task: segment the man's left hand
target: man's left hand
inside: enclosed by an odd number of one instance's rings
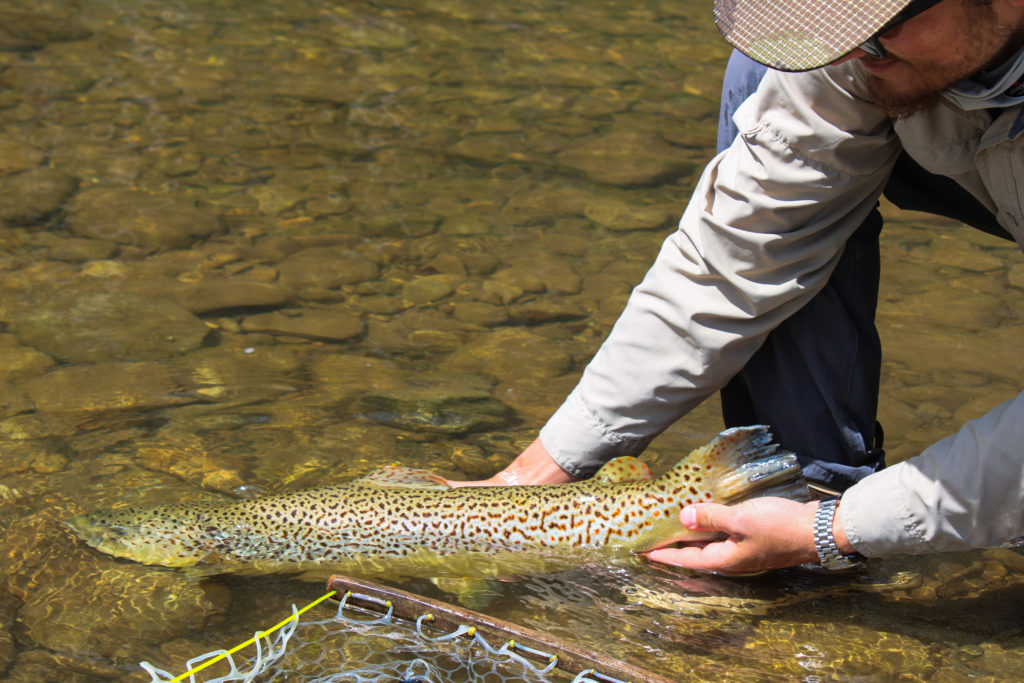
[[[648,558],[655,561],[697,570],[731,574],[747,574],[772,569],[817,562],[813,533],[814,518],[818,502],[803,503],[779,497],[760,497],[731,506],[709,503],[694,504],[686,507],[680,512],[680,522],[688,529],[699,531],[720,531],[727,535],[725,539],[653,550],[643,554]]]

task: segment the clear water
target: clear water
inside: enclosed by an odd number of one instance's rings
[[[720,75],[728,54],[702,1],[517,0],[413,2],[39,0],[31,5],[0,1],[0,220],[0,576],[0,673],[13,681],[143,680],[138,660],[181,671],[188,657],[240,642],[323,592],[321,585],[277,577],[194,578],[102,557],[71,538],[61,521],[99,507],[279,491],[344,480],[385,463],[427,467],[458,479],[488,475],[515,456],[569,391],[677,218],[713,145]],[[837,581],[791,572],[741,582],[698,578],[651,567],[588,569],[506,583],[483,609],[680,680],[958,680],[970,676],[1017,679],[1024,675],[1019,611],[1021,560],[1013,551],[877,562],[864,577]],[[892,461],[906,458],[1017,392],[1024,274],[1016,247],[951,223],[887,208],[880,321],[886,353],[881,413]],[[719,430],[713,400],[657,440],[645,456],[658,471]],[[403,586],[444,596],[423,581]]]

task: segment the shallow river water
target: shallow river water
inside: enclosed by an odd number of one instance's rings
[[[427,467],[455,479],[487,476],[515,456],[569,391],[677,219],[701,166],[713,154],[719,81],[729,51],[714,29],[706,0],[435,0],[255,0],[0,0],[0,677],[0,681],[146,681],[139,660],[181,673],[188,657],[236,644],[322,593],[323,585],[276,577],[191,579],[179,573],[109,559],[73,540],[62,521],[98,507],[271,493],[351,479],[385,463]],[[742,582],[700,578],[646,566],[588,569],[506,583],[483,609],[678,680],[933,680],[1024,679],[1024,559],[1013,550],[874,562],[863,574],[837,580],[789,571]],[[953,224],[886,208],[881,325],[886,356],[881,410],[891,462],[907,457],[1017,393],[1024,363],[1017,350],[1024,331],[1024,265],[1015,246]],[[712,400],[657,440],[644,456],[658,472],[722,426]],[[444,597],[425,581],[401,585]]]

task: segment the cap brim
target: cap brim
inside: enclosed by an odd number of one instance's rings
[[[871,37],[912,1],[905,0],[714,0],[714,20],[725,38],[739,50],[756,61],[775,69],[786,71],[806,71],[822,67],[848,54]]]

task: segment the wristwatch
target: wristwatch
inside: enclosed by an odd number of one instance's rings
[[[839,570],[851,568],[859,565],[865,561],[864,556],[858,553],[846,555],[841,552],[836,543],[833,532],[833,522],[839,498],[834,498],[819,502],[814,521],[814,542],[820,565],[824,568],[830,570]]]

